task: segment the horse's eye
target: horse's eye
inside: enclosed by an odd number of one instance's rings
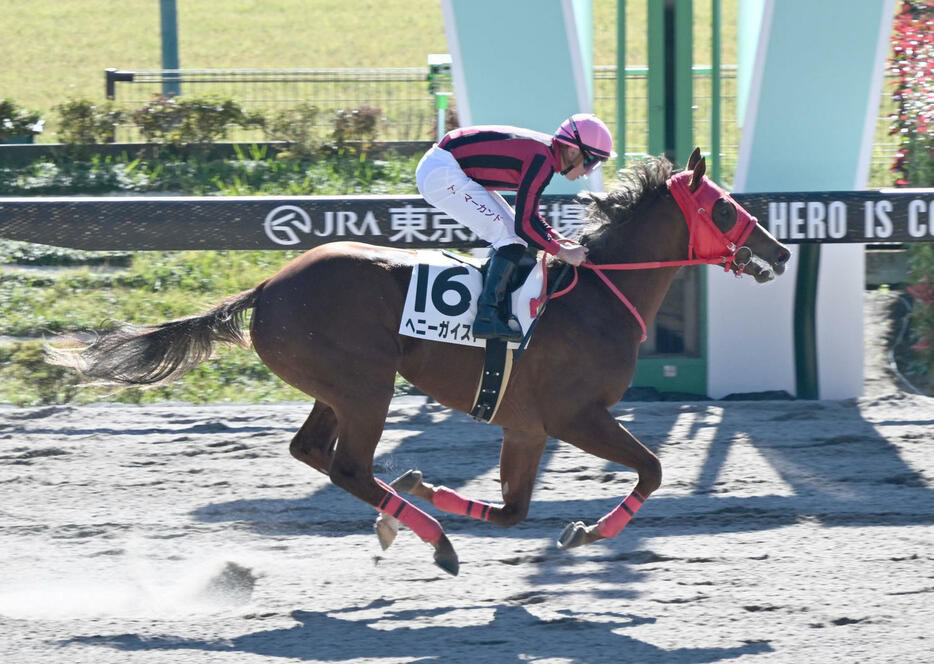
[[[712,212],[712,219],[717,226],[722,232],[726,232],[733,228],[737,220],[737,212],[735,207],[731,201],[725,198],[720,198],[715,202]]]

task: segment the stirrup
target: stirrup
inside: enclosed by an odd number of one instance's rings
[[[511,320],[515,322],[515,329],[510,325],[508,321],[504,320],[497,308],[490,307],[488,312],[478,313],[472,327],[472,333],[475,338],[484,339],[500,338],[511,342],[521,342],[523,338],[520,324],[514,316],[510,316]],[[491,313],[493,315],[485,315]]]
[[[501,318],[501,319],[509,330],[510,334],[505,338],[509,341],[521,342],[524,337],[521,324],[516,316],[510,313]]]

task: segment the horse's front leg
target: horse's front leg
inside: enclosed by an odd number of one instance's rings
[[[504,437],[501,450],[500,465],[501,486],[503,498],[502,506],[468,498],[445,486],[435,486],[425,481],[420,470],[410,470],[395,480],[390,485],[394,490],[411,494],[429,501],[436,507],[444,511],[490,522],[503,527],[512,526],[524,520],[527,515],[535,479],[547,439],[544,433],[532,433],[511,429],[504,429]],[[392,543],[399,526],[386,515],[380,515],[375,526],[381,543],[385,549]]]
[[[618,423],[608,411],[601,407],[595,407],[568,421],[556,426],[548,433],[598,457],[633,468],[638,474],[638,481],[631,493],[627,496],[611,511],[603,516],[594,524],[588,525],[581,521],[570,523],[559,536],[558,547],[567,549],[618,535],[641,507],[645,500],[661,485],[661,465],[656,455],[632,435],[628,430]]]

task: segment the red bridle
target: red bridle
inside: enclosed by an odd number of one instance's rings
[[[642,329],[641,342],[648,338],[645,322],[635,306],[610,280],[602,271],[607,270],[632,270],[705,264],[723,265],[725,271],[729,271],[734,264],[736,253],[743,245],[757,224],[757,220],[743,208],[723,189],[705,177],[696,191],[691,192],[689,185],[692,175],[691,171],[681,171],[667,180],[667,185],[682,212],[689,231],[688,260],[609,264],[595,264],[585,261],[582,266],[592,270],[630,311]],[[725,232],[717,227],[710,215],[714,205],[721,197],[734,204],[737,214],[737,220],[733,227]],[[572,283],[566,288],[552,295],[552,298],[559,297],[573,289],[579,279],[576,266]],[[544,299],[532,301],[533,317]]]
[[[727,192],[704,176],[700,185],[694,193],[690,191],[691,171],[682,171],[670,178],[667,182],[668,187],[683,213],[689,230],[689,258],[707,259],[714,264],[722,262],[729,271],[738,248],[743,246],[757,224],[757,219],[752,216],[733,199]],[[717,201],[724,199],[733,205],[737,214],[737,219],[733,227],[725,232],[720,230],[712,219],[712,211]]]

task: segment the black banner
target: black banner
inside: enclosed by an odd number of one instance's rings
[[[417,196],[209,197],[88,197],[0,198],[0,238],[88,250],[289,249],[305,249],[336,240],[352,240],[406,248],[429,248],[485,246],[467,229]],[[934,189],[851,192],[826,192],[735,194],[735,198],[780,240],[790,243],[861,243],[934,241]],[[584,207],[571,196],[543,196],[541,212],[551,225],[564,235],[575,236],[584,222]]]
[[[767,229],[778,239],[787,243],[889,243],[934,242],[934,189],[890,189],[874,191],[813,192],[749,194],[734,194],[734,198],[744,206]]]

